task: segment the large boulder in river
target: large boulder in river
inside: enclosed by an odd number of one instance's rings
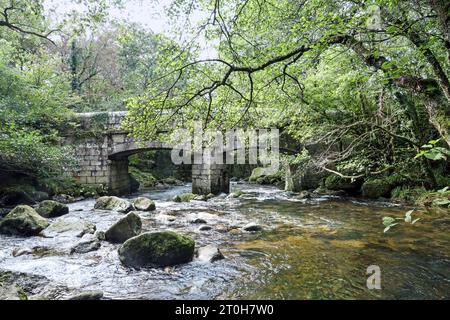
[[[94,209],[109,210],[115,211],[123,213],[127,213],[133,210],[133,206],[132,205],[129,201],[113,196],[104,196],[99,198],[98,198],[95,204]]]
[[[136,210],[143,211],[152,211],[156,209],[155,202],[145,197],[139,197],[133,200],[133,204]]]
[[[46,219],[40,216],[32,207],[25,205],[19,205],[6,215],[4,219],[0,223],[0,233],[12,235],[29,236],[37,235],[38,234],[49,225]]]
[[[37,213],[43,217],[48,218],[58,217],[66,214],[70,211],[67,205],[51,200],[44,200],[46,201],[42,201],[36,209]]]
[[[74,217],[62,217],[52,224],[41,233],[45,237],[55,237],[59,235],[81,237],[86,234],[93,234],[96,230],[96,226],[92,222],[78,218]]]
[[[131,212],[117,222],[108,229],[105,233],[105,239],[110,242],[115,243],[122,243],[131,238],[137,236],[141,232],[142,224],[141,220],[139,216],[133,212]]]
[[[185,263],[191,261],[193,257],[195,244],[194,240],[189,237],[169,231],[162,232],[144,233],[128,240],[120,247],[118,251],[120,260],[124,265],[132,267],[146,267],[144,266],[157,267],[170,266]]]

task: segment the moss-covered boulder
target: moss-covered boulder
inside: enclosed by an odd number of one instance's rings
[[[178,195],[173,198],[173,201],[178,202],[188,202],[195,199],[197,195],[190,193],[184,193],[179,195]]]
[[[362,188],[362,193],[363,197],[370,198],[389,197],[392,189],[392,186],[386,180],[380,179],[372,179],[374,180],[369,180],[363,183]]]
[[[15,208],[9,213],[5,217],[0,223],[0,233],[12,235],[31,236],[36,235],[48,226],[49,224],[46,219],[40,216],[32,207],[25,205],[20,205]]]
[[[257,180],[264,177],[269,174],[267,168],[259,167],[253,169],[250,178],[249,176],[249,181],[252,182],[257,182]]]
[[[141,220],[139,216],[133,212],[131,212],[112,225],[105,233],[105,239],[110,242],[115,243],[122,243],[131,238],[137,236],[141,232],[142,224]]]
[[[133,206],[134,206],[136,210],[143,211],[152,211],[156,209],[156,207],[154,201],[144,197],[139,197],[133,200]]]
[[[98,198],[95,204],[94,209],[109,210],[115,211],[123,213],[127,213],[133,210],[133,206],[132,205],[129,201],[113,196],[104,196],[99,198]]]
[[[285,180],[284,173],[281,171],[275,172],[274,173],[272,168],[268,167],[268,168],[259,167],[254,169],[253,170],[251,176],[249,177],[249,181],[251,182],[255,182],[259,184],[272,184],[277,185],[281,183],[284,184],[284,178]]]
[[[143,267],[147,266],[154,267],[170,266],[179,264],[186,263],[192,260],[194,252],[195,242],[189,237],[175,233],[175,232],[166,231],[164,232],[145,233],[127,240],[118,250],[120,260],[124,265],[132,267]]]
[[[37,213],[43,217],[48,218],[58,217],[66,214],[70,211],[67,205],[51,200],[45,200],[40,203],[36,209]]]
[[[326,189],[336,191],[341,190],[349,192],[355,192],[359,190],[361,186],[359,182],[344,178],[341,177],[336,175],[330,175],[325,179],[324,184],[324,185]]]

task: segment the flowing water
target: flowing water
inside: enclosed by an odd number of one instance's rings
[[[226,259],[211,263],[198,260],[177,267],[134,270],[120,265],[117,253],[118,245],[103,242],[99,250],[83,254],[69,254],[69,249],[80,240],[72,234],[62,234],[52,238],[37,237],[23,238],[0,236],[0,269],[40,276],[42,284],[37,283],[30,289],[33,293],[61,298],[70,290],[77,291],[102,290],[106,299],[372,299],[450,299],[450,227],[448,210],[434,211],[419,210],[414,214],[422,219],[414,225],[399,224],[384,234],[381,218],[386,215],[402,217],[408,209],[388,203],[325,196],[308,199],[302,199],[273,187],[234,183],[233,188],[242,190],[244,194],[238,198],[227,198],[223,195],[205,202],[174,203],[170,199],[177,194],[190,191],[190,186],[175,187],[169,190],[141,192],[131,197],[143,195],[156,200],[157,211],[140,214],[144,231],[172,230],[193,236],[197,247],[213,244],[220,248]],[[70,214],[50,221],[70,217],[92,221],[99,230],[105,230],[122,216],[118,213],[93,209],[95,200],[84,200],[70,205]],[[366,281],[369,276],[366,272],[369,265],[378,265],[381,271],[381,290],[367,288]],[[263,226],[263,232],[244,232],[241,227],[250,222]],[[212,230],[200,231],[199,225],[191,222],[197,218],[205,219]],[[14,257],[12,251],[31,247],[33,253]]]

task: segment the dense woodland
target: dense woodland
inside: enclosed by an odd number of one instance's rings
[[[212,1],[177,0],[168,9],[169,18],[183,23],[174,25],[169,35],[156,34],[137,24],[112,18],[109,14],[111,8],[123,6],[123,1],[74,1],[85,10],[67,13],[61,21],[52,21],[41,0],[0,0],[0,171],[2,195],[30,183],[51,193],[74,193],[78,186],[65,172],[75,161],[68,146],[61,146],[61,132],[75,126],[72,115],[77,112],[128,110],[128,120],[124,125],[139,139],[154,138],[159,128],[174,120],[189,129],[199,119],[205,128],[246,128],[277,127],[290,142],[289,149],[283,156],[283,170],[291,168],[300,174],[320,174],[322,188],[359,191],[368,196],[383,196],[419,204],[449,206],[450,191],[446,189],[450,184],[450,3],[446,0],[266,0]],[[202,42],[210,44],[213,48],[206,59]],[[192,19],[200,11],[202,19]]]

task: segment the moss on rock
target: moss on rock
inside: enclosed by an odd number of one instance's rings
[[[362,194],[364,197],[371,198],[387,197],[391,195],[390,194],[392,187],[389,183],[389,182],[383,179],[374,179],[372,180],[368,180],[363,183],[362,188]]]
[[[9,213],[6,216],[0,223],[0,233],[12,235],[29,236],[37,235],[50,224],[31,207],[26,205],[20,205],[15,208]]]
[[[361,187],[361,180],[356,180],[352,181],[351,179],[343,178],[339,176],[335,175],[331,175],[327,177],[326,177],[324,181],[323,185],[327,190],[338,191],[355,192],[359,192]]]
[[[179,195],[178,195],[173,198],[173,201],[178,202],[189,202],[197,197],[198,196],[192,193],[184,193]]]
[[[192,260],[194,252],[195,242],[189,237],[169,231],[161,232],[145,233],[127,240],[118,250],[120,260],[124,265],[132,267],[159,266],[157,267],[175,265],[188,262]]]
[[[51,200],[44,200],[46,201],[42,201],[36,209],[37,213],[43,217],[48,218],[58,217],[66,214],[70,211],[67,205]]]

